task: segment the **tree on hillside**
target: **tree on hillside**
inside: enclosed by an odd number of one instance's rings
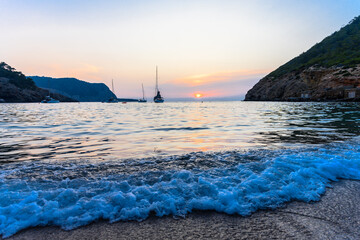
[[[294,71],[301,71],[308,67],[316,65],[316,66],[329,67],[335,66],[352,67],[360,63],[360,16],[359,16],[350,21],[350,23],[315,45],[307,51],[301,54],[280,67],[268,75],[270,77],[279,77],[287,73]]]
[[[20,88],[25,89],[33,89],[33,90],[37,88],[35,84],[31,78],[28,78],[22,73],[4,62],[1,62],[0,65],[0,77],[8,78],[10,83],[14,84],[15,85]]]

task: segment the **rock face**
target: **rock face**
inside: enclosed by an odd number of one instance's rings
[[[323,67],[310,67],[302,71],[294,71],[277,78],[269,76],[267,76],[260,80],[246,95],[245,100],[250,101],[341,101],[360,101],[360,66],[350,68],[338,67],[325,68]]]
[[[34,89],[23,89],[18,87],[13,84],[9,83],[9,79],[0,77],[0,99],[4,100],[0,102],[39,102],[43,100],[48,94],[48,91],[44,89],[38,88]],[[61,102],[73,102],[77,100],[75,100],[70,98],[59,94],[53,93],[50,95]]]
[[[116,95],[103,83],[90,83],[73,78],[59,78],[43,77],[33,76],[31,77],[37,86],[45,89],[49,89],[53,92],[57,92],[58,93],[77,100],[83,102],[90,102],[105,101],[111,98],[116,98]]]
[[[47,90],[36,87],[32,79],[27,77],[4,62],[0,62],[0,103],[7,102],[39,102],[45,98],[45,96],[49,95],[49,91]],[[70,98],[59,94],[53,94],[52,92],[51,96],[56,99],[60,100],[62,102],[71,102],[76,100]]]
[[[269,74],[258,82],[245,96],[245,100],[250,101],[359,101],[360,95],[360,16],[355,18],[347,25],[315,45],[307,51],[296,57]]]

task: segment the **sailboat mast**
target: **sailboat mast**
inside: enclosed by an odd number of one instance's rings
[[[142,87],[143,99],[145,99],[144,94],[144,88],[142,83]]]
[[[156,66],[156,83],[155,96],[157,94],[158,90],[158,66]]]
[[[164,100],[160,93],[158,86],[158,66],[156,66],[156,84],[155,91],[154,102],[156,103],[160,103],[164,102]]]
[[[114,91],[114,89],[113,78],[112,80],[112,91],[115,95]]]

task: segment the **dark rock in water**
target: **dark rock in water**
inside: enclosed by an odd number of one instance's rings
[[[111,98],[116,98],[116,95],[103,83],[90,83],[74,78],[56,78],[46,77],[32,76],[31,78],[35,81],[36,86],[47,89],[51,89],[52,92],[56,92],[79,101],[88,102],[106,101]]]
[[[250,101],[360,101],[360,16],[351,21],[348,25],[326,38],[321,42],[315,45],[306,52],[291,60],[260,80],[245,96],[245,100]]]
[[[20,72],[11,67],[5,63],[3,61],[0,65],[0,102],[39,102],[45,98],[45,96],[49,95],[49,91],[44,89],[39,88],[36,86],[31,78],[28,78]],[[77,100],[55,93],[50,95],[56,99],[62,102],[73,102]]]

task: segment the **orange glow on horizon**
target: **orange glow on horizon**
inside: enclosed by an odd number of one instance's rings
[[[183,85],[184,84],[190,86],[202,86],[208,84],[219,82],[226,82],[235,80],[239,80],[251,78],[257,78],[261,77],[271,71],[264,69],[253,70],[249,70],[243,69],[245,70],[234,71],[205,74],[198,74],[174,80],[174,83]]]
[[[195,93],[195,97],[198,98],[204,97],[203,96],[203,94],[199,93]]]

